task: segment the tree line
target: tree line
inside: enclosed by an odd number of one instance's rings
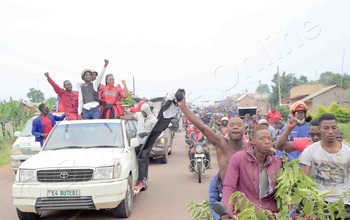
[[[341,75],[341,74],[328,71],[321,74],[319,79],[314,81],[310,80],[305,76],[301,76],[297,78],[295,73],[291,73],[287,74],[284,72],[279,76],[280,80],[280,84],[281,98],[283,100],[290,98],[290,91],[293,87],[304,84],[315,84],[320,83],[326,85],[337,85],[342,88],[346,89],[350,89],[350,75],[346,74]],[[279,102],[278,79],[278,74],[276,73],[271,81],[272,82],[271,89],[267,84],[263,84],[257,87],[256,92],[264,94],[268,94],[268,101],[271,106],[278,106]]]

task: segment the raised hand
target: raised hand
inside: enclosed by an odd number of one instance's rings
[[[104,63],[105,63],[104,67],[107,67],[109,63],[109,60],[105,59],[104,58]]]
[[[297,125],[298,112],[295,112],[295,116],[293,116],[291,115],[289,119],[288,118],[287,123],[288,127],[293,128]]]
[[[49,78],[49,74],[50,73],[46,72],[43,74],[48,78]]]
[[[124,80],[122,80],[122,83],[125,88],[126,86],[126,81]]]

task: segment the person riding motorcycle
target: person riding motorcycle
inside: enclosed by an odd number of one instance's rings
[[[189,166],[190,169],[193,169],[195,161],[194,160],[195,151],[194,147],[196,143],[201,143],[205,141],[206,140],[205,137],[201,131],[196,127],[192,124],[191,125],[191,129],[192,131],[188,134],[189,136],[189,141],[190,139],[192,143],[189,147],[188,153],[191,164]],[[209,168],[210,168],[210,157],[208,144],[204,144],[204,152],[206,156],[207,161],[205,162],[205,166]]]

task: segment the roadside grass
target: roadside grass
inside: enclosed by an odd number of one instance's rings
[[[0,166],[2,166],[2,165],[10,163],[11,148],[12,148],[13,141],[7,141],[9,142],[5,142],[3,146],[0,150]]]
[[[349,145],[350,143],[350,122],[346,123],[338,123],[338,125],[339,129],[343,132],[344,142],[348,143]]]

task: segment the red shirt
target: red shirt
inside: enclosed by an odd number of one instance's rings
[[[295,138],[293,139],[295,150],[296,150],[300,152],[303,152],[306,148],[312,144],[312,140],[311,142],[310,138]]]
[[[79,92],[77,91],[73,91],[69,92],[64,89],[60,88],[51,78],[48,78],[48,81],[52,86],[58,96],[59,96],[61,102],[62,102],[65,112],[64,110],[67,119],[70,120],[77,120],[78,118],[78,104]]]
[[[43,129],[44,134],[49,134],[52,129],[52,123],[49,117],[47,115],[45,116],[41,116],[41,118]],[[47,140],[46,139],[46,137],[44,137],[43,141]]]
[[[273,122],[275,120],[276,116],[280,116],[278,117],[282,118],[282,116],[280,112],[278,111],[273,111],[275,112],[270,111],[267,115],[269,119],[269,122]]]

